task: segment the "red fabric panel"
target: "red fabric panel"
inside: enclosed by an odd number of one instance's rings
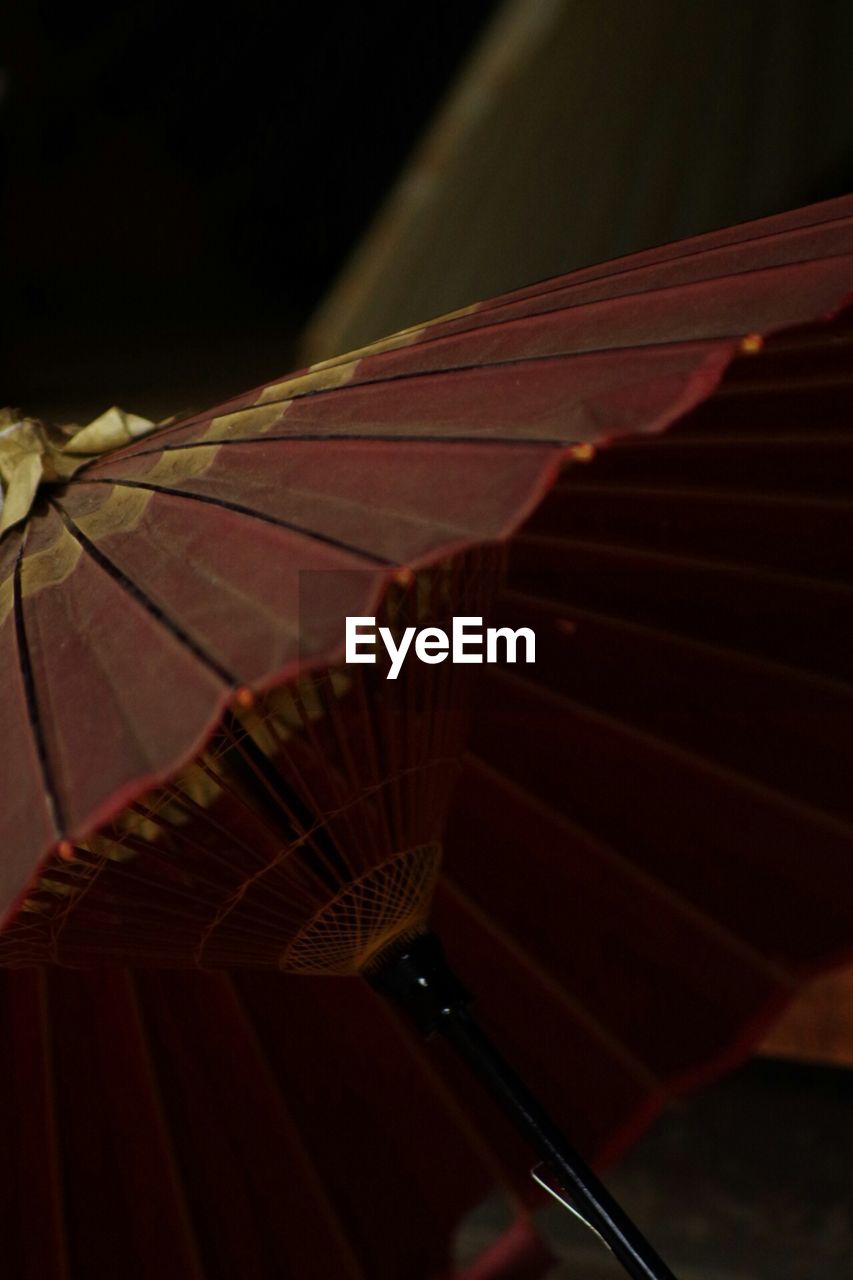
[[[475,724],[471,747],[484,761],[604,842],[625,852],[655,878],[690,899],[708,915],[777,963],[803,968],[849,943],[853,893],[849,873],[851,842],[849,829],[835,827],[816,814],[713,765],[704,759],[637,732],[621,722],[544,691],[532,683],[501,678],[494,686],[495,707],[481,729]],[[812,875],[802,851],[820,847],[821,875]]]
[[[849,586],[794,574],[782,575],[745,563],[665,554],[627,543],[538,539],[520,541],[513,555],[520,579],[532,589],[547,595],[557,582],[563,599],[568,596],[580,607],[605,613],[618,599],[621,616],[633,622],[682,634],[710,644],[724,644],[743,652],[808,669],[815,642],[815,619],[820,619],[822,674],[843,678],[849,670],[853,639],[853,611]]]
[[[4,1083],[0,1093],[0,1246],[5,1274],[24,1280],[69,1280],[65,1240],[63,1192],[56,1131],[56,1098],[53,1091],[51,1041],[42,975],[36,970],[0,974],[0,1077]]]
[[[252,443],[236,443],[221,447],[205,471],[175,484],[183,492],[200,494],[223,502],[238,501],[267,516],[292,523],[308,532],[308,537],[292,533],[285,544],[280,535],[277,555],[296,578],[302,570],[369,567],[374,560],[410,563],[442,549],[459,547],[475,539],[487,540],[505,533],[511,513],[527,508],[544,472],[552,464],[553,450],[526,446],[513,451],[511,467],[503,446],[452,444],[438,452],[435,446],[414,442],[290,441],[272,438]],[[183,516],[185,531],[195,527],[199,504],[183,503],[179,512],[174,510],[180,499],[163,499],[150,517],[154,522],[164,510],[168,528],[175,528]],[[158,456],[129,458],[109,469],[110,478],[146,481],[159,460]],[[245,519],[239,537],[248,544],[256,537],[263,556],[272,541],[260,522]],[[337,540],[354,549],[336,551],[312,540],[310,534]],[[222,511],[223,528],[213,541],[234,533],[235,519]],[[337,635],[343,633],[344,600],[337,612]],[[296,601],[278,625],[294,618]]]
[[[363,559],[299,534],[229,510],[164,494],[154,494],[135,528],[97,537],[97,548],[212,660],[241,683],[261,684],[305,652],[333,649],[340,640],[343,616],[367,612],[379,592],[384,574],[373,566],[365,570]],[[110,489],[79,484],[63,500],[63,506],[75,520],[85,519],[86,509],[102,501]],[[274,460],[265,449],[255,454],[266,480],[266,493],[277,496],[279,506],[287,508],[288,498],[278,479]],[[188,491],[212,492],[216,482],[186,485]]]
[[[436,1072],[431,1045],[420,1046],[397,1023],[396,1016],[362,983],[346,979],[325,979],[319,1008],[316,980],[260,974],[239,977],[240,991],[314,1163],[371,1280],[422,1279],[447,1268],[449,1239],[463,1208],[471,1207],[508,1175],[501,1148],[494,1150],[488,1130],[473,1144],[467,1116],[449,1110],[457,1103]]]
[[[49,988],[57,1137],[61,1149],[69,1273],[90,1280],[113,1280],[118,1273],[130,1280],[145,1280],[154,1275],[196,1280],[201,1274],[142,1028],[135,1008],[130,980],[124,972],[80,974],[61,970],[51,974]],[[38,1147],[34,1142],[29,1159],[38,1158]]]
[[[660,429],[712,391],[737,345],[733,340],[675,343],[623,350],[537,358],[489,366],[473,364],[456,370],[431,372],[369,384],[356,384],[293,399],[280,422],[264,430],[264,436],[325,435],[419,437],[441,440],[499,437],[503,441],[545,441],[559,443],[608,440],[620,435]],[[207,427],[206,419],[167,429],[156,440],[173,446],[200,439]],[[150,452],[153,441],[148,440],[96,464],[91,475],[122,475],[119,467],[136,454]]]
[[[24,598],[23,612],[38,706],[53,779],[66,832],[81,837],[135,794],[170,772],[197,749],[215,707],[223,701],[223,682],[203,666],[193,654],[83,551],[69,576]],[[67,538],[56,515],[50,515],[29,545],[32,553],[57,538]]]
[[[605,1032],[598,1040],[588,1027],[589,1044],[584,1051],[568,1045],[559,1020],[550,1018],[549,1043],[565,1054],[568,1079],[580,1074],[576,1097],[594,1115],[615,1117],[619,1109],[608,1096],[606,1105],[591,1101],[603,1093],[609,1075],[629,1073],[632,1060],[660,1081],[669,1081],[705,1059],[754,1006],[776,989],[782,979],[736,938],[728,936],[715,916],[707,920],[632,861],[630,848],[602,849],[593,837],[540,811],[487,774],[472,770],[466,778],[466,797],[455,822],[448,857],[450,886],[458,886],[498,932],[493,945],[509,950],[505,963],[510,964],[515,945]],[[624,1052],[622,1061],[607,1040],[608,1029]],[[627,1100],[637,1106],[637,1079]],[[458,922],[451,937],[467,930]],[[609,1073],[602,1064],[612,1056]],[[497,825],[488,819],[499,812]]]
[[[141,1005],[158,1068],[160,1087],[203,1260],[205,1277],[227,1280],[238,1274],[265,1280],[293,1274],[311,1280],[367,1277],[340,1222],[340,1209],[308,1156],[297,1122],[302,1120],[297,1104],[272,1069],[226,978],[153,973],[139,979]],[[276,1019],[294,1057],[307,1064],[316,1061],[307,1044],[290,1035],[286,993],[280,980]]]
[[[2,779],[3,801],[0,805],[0,848],[4,851],[0,863],[0,920],[24,890],[32,875],[34,851],[46,849],[56,836],[48,805],[40,762],[28,712],[16,638],[14,614],[10,614],[0,626],[0,671],[4,672],[0,685],[0,723],[7,738],[3,751]]]

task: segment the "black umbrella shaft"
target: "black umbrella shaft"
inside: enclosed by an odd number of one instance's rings
[[[448,966],[438,939],[428,932],[382,955],[369,977],[373,986],[402,1006],[423,1034],[441,1033],[508,1114],[518,1130],[556,1175],[579,1213],[597,1231],[633,1280],[674,1280],[674,1276],[494,1046],[469,1014],[470,996]]]
[[[449,1042],[509,1115],[516,1127],[556,1174],[581,1214],[599,1233],[630,1276],[638,1280],[674,1280],[673,1274],[576,1151],[465,1009],[448,1009],[436,1028]]]

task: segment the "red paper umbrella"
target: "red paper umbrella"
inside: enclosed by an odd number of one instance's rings
[[[362,973],[475,1063],[567,1192],[635,1277],[669,1274],[468,1017],[468,1002],[425,927],[430,912],[497,1037],[589,1158],[610,1157],[670,1095],[738,1058],[801,980],[853,941],[850,804],[850,326],[844,310],[853,279],[853,200],[843,200],[634,256],[489,302],[249,393],[204,414],[156,430],[116,413],[73,436],[10,419],[0,442],[6,501],[0,555],[1,708],[9,745],[0,819],[5,963],[269,969],[233,978],[129,979],[52,975],[47,984],[53,1087],[63,1184],[88,1132],[72,1088],[93,1089],[92,1036],[107,1075],[110,1045],[122,1043],[127,1069],[111,1080],[114,1136],[131,1096],[159,1100],[163,1146],[175,1150],[181,1172],[163,1193],[186,1230],[173,1273],[192,1275],[201,1239],[255,1240],[259,1277],[292,1265],[299,1229],[324,1243],[316,1273],[382,1276],[434,1274],[440,1259],[371,1223],[370,1211],[408,1223],[414,1204],[428,1205],[436,1240],[462,1205],[522,1161],[516,1141],[450,1061],[438,1077],[413,1040],[372,1006],[368,989],[341,976]],[[438,663],[343,665],[344,617],[377,617],[392,646],[413,628],[445,626],[461,615],[536,632],[536,663],[477,667]],[[9,974],[12,1044],[32,1044],[34,978]],[[268,1208],[269,1135],[275,1133],[290,1188],[277,1233]],[[230,1181],[250,1147],[262,1153],[246,1207],[228,1210]],[[134,1239],[145,1228],[125,1164],[114,1192]],[[402,1076],[415,1073],[430,1101],[407,1131]],[[65,1191],[67,1249],[84,1250],[85,1213]],[[426,1148],[438,1133],[462,1157],[446,1177]],[[209,1119],[245,1091],[245,1126]],[[46,1077],[12,1059],[17,1079]]]

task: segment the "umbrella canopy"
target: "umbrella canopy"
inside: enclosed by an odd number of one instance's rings
[[[402,1031],[366,1036],[359,984],[300,976],[363,971],[390,944],[419,932],[430,910],[486,1017],[590,1157],[611,1158],[670,1095],[737,1059],[806,975],[840,955],[853,941],[850,804],[850,427],[848,298],[853,280],[853,200],[843,200],[638,255],[480,305],[246,394],[210,412],[155,430],[123,418],[69,437],[9,421],[0,581],[1,706],[8,747],[0,822],[3,962],[285,969],[287,976],[135,978],[134,998],[109,1000],[93,978],[53,976],[59,1052],[71,1062],[79,1024],[113,1028],[136,1016],[140,990],[158,992],[143,1023],[153,1061],[179,1061],[191,1004],[209,1010],[212,1064],[222,1006],[252,1010],[237,1042],[260,1045],[280,1100],[292,1089],[302,1121],[313,1109],[289,1074],[339,1053],[395,1062]],[[342,667],[344,616],[380,615],[390,629],[488,612],[500,624],[536,630],[536,666],[482,668],[464,758],[466,685],[456,667],[408,663],[394,683],[381,667]],[[470,1156],[432,1219],[437,1225],[522,1157],[486,1102],[448,1065],[438,1092]],[[362,1275],[431,1274],[440,1263],[359,1238],[348,1167],[335,1178],[321,1120],[296,1143],[314,1153],[298,1190],[327,1201]],[[33,977],[9,974],[7,991],[22,1026],[37,1024]],[[53,1112],[58,1131],[73,1123],[72,1096]],[[168,1142],[192,1153],[201,1139],[184,1128]],[[223,1059],[209,1102],[236,1076]],[[299,1035],[281,1047],[290,1001]],[[498,592],[501,544],[508,544],[507,584]],[[172,1018],[172,1038],[155,1039],[158,1018]],[[470,1123],[497,1136],[485,1152]]]

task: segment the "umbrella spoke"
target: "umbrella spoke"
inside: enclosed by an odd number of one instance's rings
[[[47,746],[33,673],[24,614],[21,576],[25,548],[22,544],[15,561],[14,571],[13,602],[14,621],[20,679],[24,690],[29,723],[42,775],[47,806],[56,832],[61,837],[64,831],[64,822],[61,804],[55,782]]]

